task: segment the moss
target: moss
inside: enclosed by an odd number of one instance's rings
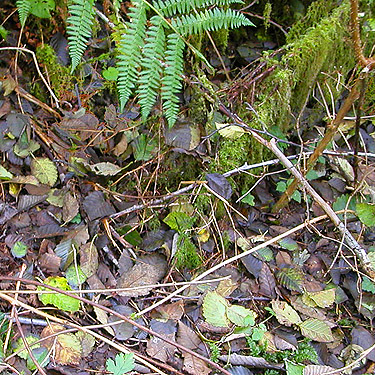
[[[40,64],[44,65],[48,73],[49,78],[51,83],[51,86],[60,100],[71,100],[72,95],[72,91],[74,87],[73,82],[73,78],[70,74],[69,68],[65,67],[58,63],[56,55],[52,47],[43,43],[42,45],[38,46],[36,50],[36,56]]]
[[[191,240],[185,235],[181,235],[179,244],[178,249],[174,257],[176,262],[176,268],[180,270],[187,269],[194,269],[198,267],[203,263],[197,252],[197,249]]]

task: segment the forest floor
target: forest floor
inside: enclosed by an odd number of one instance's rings
[[[224,124],[236,121],[237,125],[209,134],[205,123],[194,123],[187,109],[196,94],[189,83],[197,77],[186,78],[181,100],[181,117],[173,128],[167,129],[158,107],[154,109],[151,120],[142,123],[137,103],[129,103],[124,113],[119,112],[113,77],[113,55],[104,56],[111,42],[104,23],[87,49],[79,79],[69,75],[67,41],[59,25],[48,20],[27,23],[21,39],[19,19],[12,2],[6,1],[0,7],[7,35],[0,43],[1,90],[0,95],[0,373],[5,374],[42,374],[67,375],[144,373],[205,375],[211,373],[276,375],[375,374],[375,336],[372,324],[375,313],[375,284],[371,270],[375,264],[375,210],[373,204],[375,177],[374,103],[359,121],[351,110],[315,166],[305,177],[298,175],[310,154],[300,147],[315,146],[324,135],[327,118],[334,119],[327,103],[322,103],[322,116],[311,125],[276,136],[281,148],[275,147],[268,132],[260,133],[248,128],[237,115],[232,101],[242,77],[251,76],[261,64],[260,54],[283,47],[281,39],[245,41],[245,36],[229,39],[227,49],[218,55],[210,44],[205,52],[216,71],[211,77],[223,100],[216,113]],[[239,139],[248,132],[268,148],[269,159],[227,170],[213,170],[212,163],[218,159],[222,138]],[[272,209],[292,181],[293,172],[300,183],[288,205],[275,213]],[[337,112],[344,103],[347,91],[335,105]],[[277,25],[275,35],[289,27]],[[235,152],[251,152],[239,146]],[[369,263],[364,265],[361,250]]]

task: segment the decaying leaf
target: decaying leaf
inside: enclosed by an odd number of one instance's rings
[[[289,304],[284,301],[273,300],[271,304],[272,304],[272,308],[274,311],[276,315],[276,317],[280,324],[283,324],[287,326],[290,326],[294,324],[298,325],[302,322],[301,319],[298,314]]]
[[[323,375],[330,372],[335,371],[337,371],[337,369],[335,369],[329,366],[317,365],[306,365],[303,371],[303,375]],[[341,375],[344,373],[340,372],[335,372],[335,375]]]
[[[260,368],[279,369],[279,370],[283,369],[284,365],[274,364],[270,363],[263,358],[261,357],[248,356],[244,355],[239,355],[235,353],[234,353],[230,355],[223,355],[219,357],[220,361],[234,365],[244,365],[249,367]]]
[[[57,181],[58,176],[58,172],[56,166],[52,161],[47,158],[34,158],[31,163],[31,171],[34,176],[42,183],[52,187]]]
[[[202,305],[203,311],[203,315],[207,322],[213,326],[222,327],[228,327],[228,320],[226,314],[226,310],[229,305],[225,298],[221,296],[215,292],[208,292],[205,297]]]
[[[136,263],[129,272],[124,273],[119,279],[117,283],[117,288],[133,288],[144,287],[137,289],[118,292],[120,295],[132,297],[136,297],[146,295],[153,289],[153,285],[159,282],[165,275],[167,268],[167,263],[164,256],[157,254],[151,254],[138,258]]]
[[[98,191],[94,191],[85,198],[83,202],[83,207],[88,216],[90,221],[107,216],[115,213],[115,210],[109,202],[105,200],[103,192]]]
[[[74,334],[70,333],[63,333],[49,338],[47,337],[57,333],[65,330],[65,327],[61,325],[53,323],[43,329],[41,336],[43,338],[47,338],[43,341],[43,345],[54,354],[54,359],[57,363],[65,365],[70,364],[78,364],[82,356],[82,347],[79,339]]]

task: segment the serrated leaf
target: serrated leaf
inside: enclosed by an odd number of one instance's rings
[[[297,312],[287,303],[284,301],[273,300],[271,303],[272,304],[272,308],[276,315],[276,319],[280,322],[278,323],[285,325],[289,327],[294,324],[299,325],[302,321],[299,316]]]
[[[187,230],[192,228],[194,222],[194,218],[181,211],[173,211],[167,215],[163,221],[173,230],[178,231],[176,232],[182,233],[186,231]]]
[[[309,298],[313,300],[318,307],[325,308],[331,306],[335,301],[335,289],[333,288],[331,289],[325,290],[317,292],[312,292],[308,293]]]
[[[107,370],[115,375],[122,375],[133,370],[135,366],[133,355],[133,353],[128,353],[126,354],[122,353],[118,353],[115,358],[115,362],[111,359],[107,359],[106,364],[106,368]]]
[[[232,305],[227,308],[227,318],[238,327],[252,326],[255,324],[255,320],[256,316],[255,312],[242,306],[236,305]]]
[[[308,365],[304,368],[303,375],[322,375],[333,372],[337,375],[340,375],[344,373],[340,372],[337,372],[337,369],[334,369],[333,367],[321,365]]]
[[[284,287],[290,290],[295,291],[302,293],[303,289],[302,288],[303,276],[302,272],[294,268],[282,268],[277,274],[277,278],[280,284]]]
[[[11,251],[12,255],[16,258],[21,258],[25,256],[28,248],[26,244],[25,245],[22,241],[19,241],[15,242],[11,249]]]
[[[39,299],[44,305],[51,304],[64,311],[75,312],[79,310],[80,306],[80,301],[70,296],[65,295],[60,293],[55,293],[53,294],[38,294]],[[69,291],[73,289],[70,287],[66,278],[57,276],[55,277],[49,277],[43,281],[46,284],[58,288],[65,291]],[[38,290],[49,290],[48,288],[38,287]]]
[[[21,358],[26,359],[29,355],[28,351],[26,349],[22,338],[21,337],[13,344],[13,348],[14,352],[17,352],[22,349],[23,350],[16,354]],[[32,350],[40,347],[40,343],[33,344],[38,341],[39,341],[39,337],[35,335],[30,334],[25,337],[27,343]]]
[[[331,329],[328,324],[323,321],[319,320],[315,318],[311,318],[306,320],[299,324],[299,328],[301,329],[301,333],[306,337],[319,342],[330,342],[334,341],[334,337],[333,337]]]
[[[57,182],[58,174],[57,168],[53,162],[47,158],[34,158],[31,163],[31,169],[32,175],[36,177],[41,183],[51,186],[51,187]]]
[[[356,206],[356,210],[358,217],[363,224],[369,227],[371,227],[375,225],[375,205],[370,204],[366,203],[358,203]]]
[[[205,297],[203,301],[203,315],[207,322],[212,325],[218,327],[229,327],[228,321],[226,316],[226,312],[228,305],[228,303],[225,298],[221,296],[215,292],[208,292]]]

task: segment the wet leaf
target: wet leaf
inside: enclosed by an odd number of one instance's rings
[[[52,161],[47,158],[34,158],[31,163],[31,171],[32,175],[36,177],[41,183],[52,187],[57,181],[58,176],[58,172],[56,166]]]
[[[262,261],[251,254],[250,254],[240,259],[248,271],[249,272],[256,278],[258,278],[262,269],[263,265],[263,261]]]
[[[274,277],[268,265],[264,263],[263,262],[262,268],[259,275],[259,283],[260,287],[259,289],[259,293],[272,299],[276,297],[276,292],[275,290],[276,286],[276,282]]]
[[[66,270],[71,263],[72,263],[74,255],[74,248],[73,250],[74,243],[72,239],[62,240],[55,248],[54,251],[57,256],[61,258],[61,264],[60,266],[62,270]]]
[[[332,334],[331,329],[328,324],[323,321],[313,318],[311,318],[306,320],[299,324],[299,328],[301,329],[301,333],[306,337],[319,342],[331,342],[335,340]]]
[[[304,279],[303,275],[301,271],[294,268],[283,268],[277,273],[277,277],[280,284],[284,287],[288,289],[293,291],[297,291],[301,293],[303,292],[302,285],[303,279]]]
[[[75,312],[80,309],[80,301],[72,297],[59,293],[49,294],[38,294],[39,300],[45,305],[51,304],[64,311]],[[68,284],[67,279],[63,277],[55,276],[56,277],[51,276],[43,281],[43,283],[60,289],[66,291],[71,291],[72,289]],[[49,290],[48,288],[38,287],[38,290]]]
[[[203,309],[203,315],[206,321],[210,324],[217,327],[229,327],[228,320],[226,314],[227,307],[229,305],[225,298],[221,296],[215,292],[208,292],[204,298],[202,307]]]
[[[285,325],[289,327],[293,325],[294,324],[298,325],[302,322],[298,314],[289,304],[284,301],[273,300],[271,303],[272,304],[272,308],[276,315],[277,321],[278,319],[279,323]]]
[[[168,145],[185,150],[189,151],[195,149],[199,145],[200,141],[200,130],[198,125],[190,121],[183,121],[179,120],[172,128],[165,130],[165,143]]]
[[[232,195],[232,188],[230,184],[225,177],[220,174],[216,173],[206,174],[206,179],[208,182],[208,186],[215,192],[226,200],[230,200],[230,199]]]
[[[115,213],[114,209],[110,203],[106,201],[103,193],[99,191],[96,191],[91,193],[84,199],[83,203],[83,207],[88,216],[90,221],[107,216]]]
[[[223,355],[218,358],[225,363],[229,363],[233,365],[243,365],[256,368],[258,368],[282,369],[284,365],[274,364],[270,363],[263,358],[261,357],[248,356],[244,355],[239,355],[235,353],[234,353],[230,355]]]

